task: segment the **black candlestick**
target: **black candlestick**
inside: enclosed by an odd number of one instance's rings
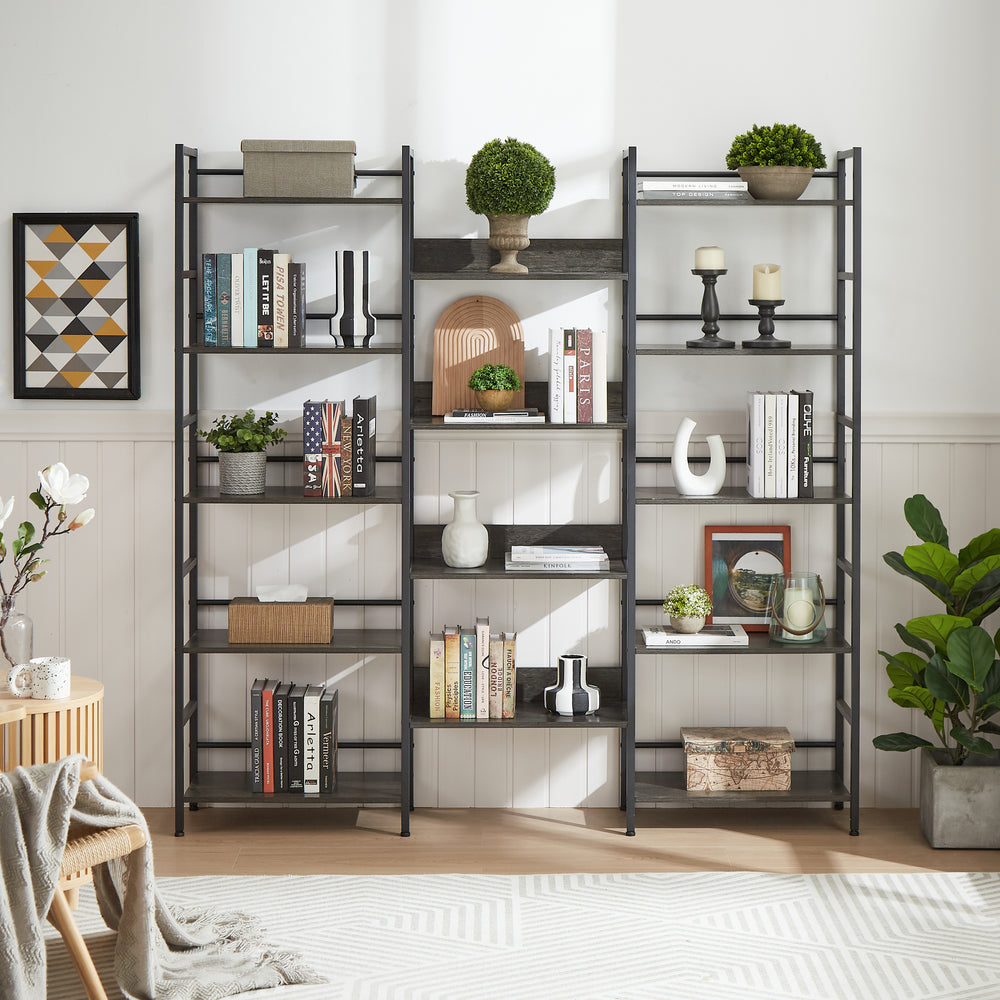
[[[701,277],[704,287],[701,309],[703,337],[685,342],[688,348],[728,349],[735,348],[735,342],[718,337],[720,311],[715,288],[718,276],[726,274],[728,269],[692,269],[692,273]]]
[[[759,337],[751,341],[743,341],[741,345],[742,349],[786,349],[791,347],[791,341],[777,339],[774,335],[774,315],[777,306],[783,305],[785,300],[749,299],[749,303],[757,308],[760,317],[758,327]]]

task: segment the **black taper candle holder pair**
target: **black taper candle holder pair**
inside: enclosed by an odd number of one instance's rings
[[[692,269],[692,273],[700,277],[704,287],[701,308],[703,337],[686,341],[687,348],[716,349],[735,349],[735,342],[718,336],[720,311],[715,287],[718,277],[727,273],[728,269]],[[790,348],[792,342],[774,338],[774,315],[776,307],[784,304],[784,300],[750,299],[749,303],[757,308],[759,316],[758,331],[759,335],[755,340],[742,342],[741,347],[745,349],[779,349]]]

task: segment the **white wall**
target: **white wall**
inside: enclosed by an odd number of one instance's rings
[[[705,5],[647,0],[486,4],[441,0],[338,2],[307,0],[285,9],[257,0],[139,4],[113,0],[88,7],[60,1],[20,6],[7,20],[0,47],[7,151],[0,161],[0,199],[4,213],[57,210],[139,211],[141,238],[143,398],[135,403],[91,404],[12,400],[8,337],[0,347],[0,496],[24,496],[33,472],[57,455],[92,478],[100,520],[54,549],[53,573],[28,599],[43,641],[67,651],[108,682],[108,771],[149,805],[169,801],[171,679],[169,450],[173,335],[173,144],[197,145],[207,166],[237,165],[242,137],[354,138],[360,167],[396,166],[404,142],[415,150],[418,235],[485,234],[484,222],[466,210],[462,180],[469,157],[486,139],[511,134],[538,144],[557,167],[557,192],[549,212],[531,222],[535,236],[616,235],[619,227],[619,158],[622,147],[637,145],[640,167],[721,168],[731,138],[755,122],[796,121],[816,134],[827,152],[855,145],[864,147],[864,397],[867,422],[864,578],[870,593],[872,652],[914,601],[907,587],[887,578],[878,556],[909,541],[900,513],[902,497],[922,489],[960,520],[952,530],[966,537],[995,521],[999,405],[991,388],[998,355],[992,325],[995,254],[991,229],[1000,196],[991,175],[999,144],[992,126],[997,94],[990,49],[999,17],[990,0],[848,1],[832,6],[775,0],[764,8],[730,0]],[[674,295],[693,310],[699,297],[686,272],[691,247],[718,240],[728,247],[731,271],[719,288],[723,307],[737,308],[750,262],[783,252],[789,308],[821,284],[826,265],[782,223],[775,238],[722,228],[721,216],[690,232],[642,235],[639,308],[659,308]],[[502,775],[459,786],[458,801],[595,801],[614,800],[596,750],[547,749],[555,786],[520,798],[511,792],[519,751],[467,734],[484,762],[499,753]],[[522,318],[530,345],[552,321],[602,322],[614,331],[620,304],[614,291],[545,282],[502,291]],[[212,383],[214,405],[272,405],[291,417],[301,397],[282,380],[243,367],[235,384]],[[269,214],[252,221],[258,233],[317,249],[355,238],[338,220]],[[745,374],[727,363],[672,401],[669,410],[730,409],[746,387]],[[352,366],[339,382],[292,370],[302,395],[358,384],[395,399],[393,363]],[[440,307],[474,289],[466,285],[417,290],[418,374],[429,378],[429,334]],[[865,756],[865,801],[898,804],[910,801],[895,778],[910,762]],[[384,309],[399,305],[391,255],[396,230],[381,217],[373,220]],[[873,651],[866,669],[865,745],[890,713]],[[455,451],[451,445],[439,478],[418,501],[421,520],[437,520],[435,500],[450,488]],[[426,802],[440,800],[437,779],[418,761],[418,791]],[[651,369],[642,376],[643,405],[658,408],[658,377]],[[244,231],[217,222],[213,238],[238,241]],[[543,448],[525,462],[547,472],[548,452]],[[10,274],[10,239],[3,242],[0,270]],[[272,529],[283,542],[293,527],[284,519]],[[251,578],[269,565],[251,552]],[[328,276],[327,257],[308,260]],[[133,784],[132,752],[143,779]]]

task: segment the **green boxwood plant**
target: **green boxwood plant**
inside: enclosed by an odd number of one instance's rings
[[[663,611],[671,617],[697,617],[710,615],[712,611],[712,602],[706,590],[698,585],[693,584],[673,587],[663,600]]]
[[[518,391],[521,387],[521,381],[515,370],[506,365],[498,364],[485,364],[472,373],[467,384],[469,388],[479,392],[488,391]]]
[[[1000,529],[992,529],[974,538],[956,554],[950,552],[948,534],[937,508],[921,493],[904,501],[905,518],[923,544],[908,546],[903,553],[889,552],[882,558],[892,569],[924,586],[944,604],[945,613],[915,618],[894,628],[908,649],[894,654],[881,651],[891,683],[888,695],[895,704],[922,711],[931,721],[939,741],[955,766],[963,763],[970,754],[993,755],[995,746],[981,734],[1000,735],[1000,727],[991,719],[1000,709],[1000,630],[992,637],[980,623],[1000,606]],[[902,751],[935,746],[928,740],[909,733],[899,732],[874,737],[873,743],[879,750]]]
[[[211,430],[198,430],[197,434],[203,437],[219,451],[228,453],[245,452],[262,452],[270,445],[281,441],[286,435],[286,430],[273,428],[278,420],[278,414],[268,410],[262,417],[257,417],[253,409],[248,409],[244,415],[221,416],[214,421]]]
[[[768,126],[759,126],[755,124],[751,130],[734,138],[726,160],[727,168],[734,169],[743,166],[758,165],[762,166],[779,165],[825,168],[827,163],[820,144],[813,136],[795,124],[775,124]]]
[[[472,212],[489,216],[502,215],[535,215],[544,212],[551,200],[555,189],[555,172],[549,160],[532,145],[508,137],[504,142],[497,138],[487,143],[473,156],[466,173],[467,204]]]

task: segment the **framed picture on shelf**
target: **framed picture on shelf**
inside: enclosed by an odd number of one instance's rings
[[[13,263],[14,322],[13,326],[14,398],[134,400],[140,397],[139,327],[138,213],[34,213],[13,215],[14,258]]]
[[[705,585],[713,604],[712,614],[708,620],[714,624],[740,624],[748,631],[766,631],[768,627],[768,595],[772,577],[776,574],[790,572],[790,527],[786,525],[749,526],[745,525],[706,525],[705,530]]]

